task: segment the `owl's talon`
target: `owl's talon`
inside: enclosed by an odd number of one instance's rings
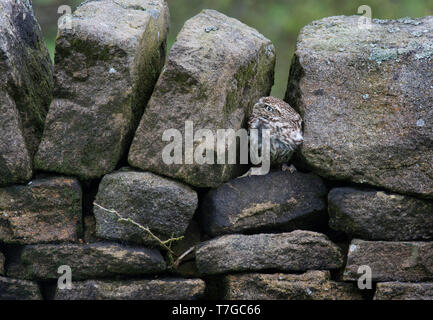
[[[251,169],[253,168],[250,168],[247,172],[237,178],[242,178],[251,176],[252,169],[251,171]]]
[[[287,164],[283,164],[282,167],[282,171],[288,171],[293,174],[294,173],[298,170],[296,168],[292,163],[289,167]]]
[[[259,167],[251,167],[246,173],[239,177],[238,178],[248,177],[253,176],[258,176],[267,174],[269,172],[263,172],[263,168]]]

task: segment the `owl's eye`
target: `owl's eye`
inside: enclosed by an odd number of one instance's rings
[[[271,106],[267,105],[265,105],[265,109],[269,112],[272,112],[273,110],[273,108]]]

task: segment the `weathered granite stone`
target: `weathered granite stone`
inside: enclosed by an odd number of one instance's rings
[[[205,288],[205,282],[199,279],[162,278],[153,280],[136,280],[114,281],[99,281],[91,280],[83,282],[73,282],[71,290],[61,290],[57,289],[54,300],[195,300],[203,296]]]
[[[14,102],[7,93],[0,92],[0,115],[1,113],[0,123],[0,185],[24,182],[30,179],[32,175],[32,166],[30,156],[26,147],[25,139],[19,125],[20,122],[19,115]]]
[[[320,175],[332,179],[348,180],[382,187],[395,192],[433,198],[433,113],[431,109],[433,72],[431,67],[433,55],[433,40],[430,36],[433,29],[433,16],[416,19],[407,18],[396,20],[373,20],[370,30],[358,28],[359,16],[338,16],[315,21],[301,30],[291,69],[289,82],[285,100],[301,113],[304,121],[304,142],[300,150],[300,161]]]
[[[255,273],[236,275],[228,275],[223,278],[225,293],[224,298],[228,300],[361,300],[363,299],[359,291],[354,284],[337,282],[330,280],[330,275],[329,271],[309,271],[302,274],[284,274],[280,273],[274,274],[261,274]]]
[[[4,255],[0,252],[0,275],[4,275],[4,271],[5,259]]]
[[[366,241],[355,239],[350,244],[347,262],[344,273],[343,279],[356,281],[364,272],[358,274],[358,268],[361,266],[367,266],[371,268],[372,276],[372,281],[385,282],[391,281],[414,282],[429,281],[433,280],[433,242],[396,242],[374,241]]]
[[[132,166],[179,179],[189,184],[199,187],[215,187],[241,173],[243,166],[239,164],[216,164],[216,147],[208,145],[197,130],[208,129],[216,138],[218,129],[231,129],[235,131],[243,127],[250,110],[260,97],[269,95],[273,82],[275,58],[275,49],[271,42],[255,30],[234,19],[212,10],[206,10],[187,21],[178,35],[138,128],[129,153],[129,162]],[[181,141],[183,153],[181,164],[163,162],[163,152],[170,148],[170,142],[163,141],[163,133],[168,129],[177,129],[187,141],[191,141],[191,146]],[[189,155],[193,156],[193,147],[201,159],[200,148],[205,148],[215,164],[199,164],[197,158],[189,160]],[[196,137],[193,144],[185,129],[186,122],[191,120]]]
[[[73,244],[51,245],[30,245],[23,248],[16,261],[12,261],[7,270],[7,275],[11,277],[22,279],[56,279],[60,276],[57,272],[59,267],[63,265],[67,265],[71,267],[73,279],[77,280],[106,277],[118,275],[137,275],[152,274],[164,271],[166,267],[165,261],[158,250],[152,249],[129,247],[116,244],[100,243],[92,243],[94,244],[77,245]]]
[[[42,300],[42,296],[39,287],[37,283],[30,281],[13,279],[0,276],[0,300]]]
[[[398,241],[409,240],[424,240],[433,239],[433,201],[424,200],[418,199],[408,196],[373,190],[364,190],[353,188],[336,188],[331,190],[328,196],[328,200],[330,219],[329,224],[333,229],[343,231],[357,238],[369,240],[394,240]]]
[[[95,202],[106,209],[115,210],[124,218],[129,218],[147,228],[161,239],[182,236],[194,214],[198,204],[197,193],[190,188],[178,182],[147,172],[121,171],[104,176],[101,182]],[[101,238],[112,240],[125,240],[138,243],[155,244],[154,239],[134,225],[118,222],[118,217],[114,214],[95,205],[94,210],[96,221],[96,235]]]
[[[165,45],[169,22],[169,14],[166,2],[162,0],[101,0],[99,1],[86,1],[74,13],[70,21],[72,29],[61,28],[56,41],[55,68],[55,85],[54,98],[47,117],[44,135],[35,160],[36,167],[43,170],[78,176],[84,179],[97,178],[113,170],[127,149],[164,63],[165,55]]]
[[[391,282],[386,282],[382,283],[377,283],[376,291],[374,299],[377,300],[433,300],[433,283],[413,283]]]
[[[32,160],[42,134],[45,119],[52,96],[53,83],[52,74],[52,63],[42,37],[40,28],[34,16],[31,1],[27,0],[0,1],[0,138],[0,186],[10,184],[27,182],[32,176]]]
[[[276,171],[263,176],[251,176],[234,179],[211,191],[206,195],[201,208],[204,229],[212,236],[230,233],[279,230],[288,231],[299,229],[313,229],[327,224],[326,204],[325,200],[327,192],[326,186],[320,178],[312,174],[305,174],[300,172],[292,173],[280,171]]]
[[[61,177],[47,177],[33,180],[26,185],[19,185],[0,188],[0,241],[7,243],[25,244],[63,242],[76,242],[82,231],[82,194],[80,185],[77,179]]]
[[[342,266],[343,262],[343,258],[339,248],[330,241],[325,235],[314,232],[297,230],[289,233],[273,234],[241,235],[226,235],[200,244],[196,250],[196,261],[199,271],[203,274],[207,275],[231,272],[268,270],[289,271],[300,272],[298,271],[315,270],[336,269]]]

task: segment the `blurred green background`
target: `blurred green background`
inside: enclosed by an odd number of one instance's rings
[[[177,34],[187,19],[195,15],[205,8],[212,8],[232,17],[236,18],[250,26],[255,28],[273,42],[276,48],[277,56],[275,83],[272,94],[277,97],[282,98],[285,92],[290,65],[290,61],[295,47],[297,35],[302,27],[314,20],[329,16],[342,15],[352,15],[357,14],[357,9],[361,4],[369,5],[372,9],[372,17],[383,19],[398,18],[407,16],[416,17],[424,16],[433,14],[433,0],[365,0],[357,1],[329,0],[168,0],[171,16],[171,25],[168,43],[169,49],[175,40]],[[61,15],[56,12],[60,5],[70,5],[73,11],[82,0],[33,0],[36,15],[42,28],[50,54],[54,55],[54,47],[57,30],[57,20]]]

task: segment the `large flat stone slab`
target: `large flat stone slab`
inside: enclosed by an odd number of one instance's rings
[[[433,283],[413,283],[391,282],[386,282],[382,283],[378,283],[376,288],[376,292],[374,298],[376,300],[433,300]]]
[[[57,289],[54,299],[57,300],[195,300],[200,298],[204,295],[205,285],[204,281],[199,279],[162,278],[161,279],[149,280],[100,281],[92,280],[81,282],[73,282],[71,290],[63,290]]]
[[[0,300],[43,300],[38,284],[35,282],[15,279],[3,277],[0,276]]]
[[[336,282],[331,280],[329,271],[309,271],[302,274],[285,274],[281,273],[271,274],[265,274],[255,273],[236,275],[226,275],[223,280],[225,294],[224,299],[231,300],[363,300],[359,290],[353,284],[349,283]]]
[[[426,240],[433,239],[433,201],[423,200],[408,196],[386,192],[373,190],[364,190],[353,188],[336,188],[331,190],[328,196],[328,200],[330,219],[329,225],[334,229],[342,231],[354,237],[369,240],[389,240],[393,241],[416,240]]]
[[[227,235],[211,240],[205,242],[199,245],[196,250],[196,261],[198,269],[204,275],[246,271],[275,270],[286,272],[295,271],[338,269],[343,263],[343,258],[339,248],[328,239],[325,235],[314,232],[297,230],[289,233],[273,234],[241,235]]]
[[[416,282],[429,281],[433,280],[433,242],[397,242],[375,241],[366,241],[355,239],[350,244],[346,267],[345,268],[343,278],[345,280],[357,281],[361,275],[365,274],[365,271],[358,274],[358,270],[360,266],[367,266],[371,269],[372,281],[385,282],[393,281],[412,282]]]
[[[82,191],[79,183],[75,178],[57,177],[49,177],[32,180],[28,185],[19,185],[0,188],[0,240],[6,243],[23,244],[65,242],[76,242],[82,232]]]
[[[201,129],[208,129],[216,138],[218,129],[231,129],[235,131],[243,127],[250,110],[260,97],[269,95],[273,82],[275,58],[275,50],[271,42],[255,30],[238,21],[213,10],[205,10],[187,21],[178,35],[171,49],[166,63],[138,128],[131,147],[128,160],[131,166],[176,178],[198,187],[215,187],[241,173],[242,166],[238,164],[216,164],[216,148],[209,146],[208,149],[215,164],[201,164],[193,158],[189,159],[189,154],[193,155],[193,146],[184,145],[180,163],[170,163],[163,160],[163,152],[170,142],[163,140],[163,133],[170,129],[178,130],[184,139],[193,142],[185,136],[186,121],[192,121],[194,133]],[[206,145],[200,136],[194,141],[194,147]]]
[[[34,16],[31,1],[27,0],[19,0],[15,1],[1,1],[0,6],[0,139],[0,186],[28,181],[32,175],[32,161],[41,137],[44,126],[44,122],[52,96],[53,83],[52,74],[52,63],[44,43],[39,25]]]
[[[416,19],[405,18],[397,20],[373,20],[370,30],[358,28],[359,16],[337,16],[315,21],[304,27],[299,35],[285,100],[299,111],[304,121],[304,142],[300,150],[300,160],[318,174],[331,179],[347,180],[382,187],[395,192],[433,198],[433,115],[431,103],[433,99],[433,71],[431,67],[433,55],[433,40],[430,35],[433,28],[433,16]]]
[[[299,229],[313,229],[327,224],[326,201],[327,188],[320,178],[312,174],[306,174],[298,172],[292,173],[280,171],[275,171],[263,176],[249,176],[232,180],[215,189],[209,191],[202,203],[201,214],[203,220],[202,224],[207,233],[213,236],[222,234],[258,231],[289,231]]]
[[[113,277],[117,275],[126,275],[131,276],[138,275],[153,274],[164,271],[166,267],[165,261],[158,250],[152,249],[132,247],[128,247],[117,244],[101,243],[94,243],[82,245],[71,244],[51,245],[33,245],[25,246],[8,268],[7,273],[8,276],[21,279],[36,279],[41,280],[52,279],[56,279],[60,276],[57,272],[59,267],[63,265],[70,266],[72,273],[72,278],[78,280],[85,280],[94,278]]]
[[[100,177],[113,170],[128,148],[145,106],[149,98],[164,63],[169,14],[166,2],[162,0],[104,0],[100,1],[87,1],[77,8],[71,19],[72,29],[60,29],[56,42],[55,67],[54,79],[55,83],[54,99],[51,104],[42,141],[36,157],[36,167],[42,170],[77,176],[83,179],[91,179]]]
[[[197,193],[186,185],[148,172],[120,171],[104,176],[101,182],[95,202],[106,209],[114,210],[122,217],[129,218],[143,226],[147,227],[162,240],[183,235],[198,205]],[[155,240],[146,233],[133,225],[119,222],[116,214],[103,209],[95,205],[94,210],[96,221],[96,235],[101,238],[112,240],[121,240],[139,243],[155,244]]]

